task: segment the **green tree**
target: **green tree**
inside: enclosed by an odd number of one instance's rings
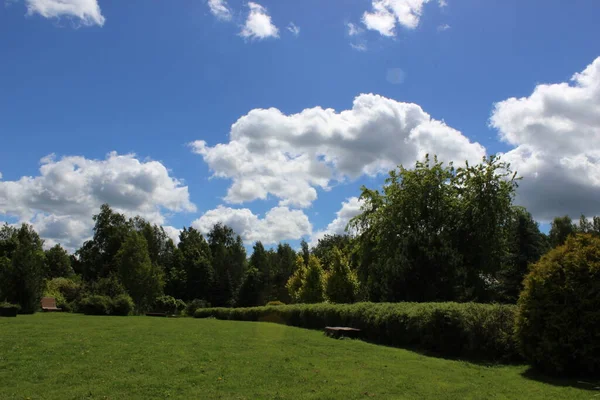
[[[561,217],[555,217],[551,223],[551,227],[549,233],[549,237],[550,245],[554,248],[561,245],[565,243],[565,242],[568,237],[576,232],[577,228],[573,223],[571,219],[568,215]]]
[[[310,252],[308,243],[306,242],[304,238],[301,241],[301,254],[303,258],[305,266],[309,266],[309,262]]]
[[[540,232],[538,223],[533,219],[532,215],[522,207],[514,207],[509,228],[508,237],[508,252],[504,266],[498,275],[500,300],[505,302],[516,303],[520,293],[523,288],[522,283],[524,278],[529,271],[529,266],[537,261],[549,250],[549,246],[544,235]]]
[[[45,258],[43,248],[43,241],[31,226],[23,223],[19,229],[4,226],[0,231],[0,265],[0,292],[5,300],[9,302],[19,304],[23,313],[34,313],[39,307],[41,297],[44,289],[45,269]]]
[[[286,285],[296,268],[296,253],[290,245],[286,243],[279,243],[276,250],[274,260],[271,265],[272,265],[274,270],[272,274],[274,289],[272,296],[273,299],[279,300],[285,303],[290,303],[292,300],[287,289]]]
[[[242,283],[238,292],[238,297],[236,305],[240,307],[251,307],[265,304],[263,291],[264,285],[262,281],[262,274],[257,268],[250,266],[246,272]]]
[[[58,244],[45,251],[45,255],[47,268],[47,278],[50,279],[61,277],[69,277],[75,274],[71,266],[71,260],[67,251]]]
[[[301,255],[297,255],[295,263],[295,271],[290,277],[286,284],[286,288],[288,291],[289,296],[291,301],[296,303],[300,301],[300,293],[307,270],[307,268],[304,263],[304,259]]]
[[[311,252],[321,260],[323,267],[327,270],[331,266],[333,261],[330,257],[334,254],[333,251],[336,248],[340,250],[344,253],[348,253],[351,246],[351,237],[346,234],[342,235],[338,234],[327,234],[318,240],[316,245]]]
[[[271,264],[272,258],[266,250],[260,241],[257,241],[253,247],[253,252],[250,257],[249,264],[250,269],[255,268],[258,272],[258,281],[262,285],[259,289],[261,295],[257,299],[257,304],[262,304],[269,300],[272,282],[271,278],[272,270]],[[246,281],[248,278],[246,275]]]
[[[144,312],[150,307],[158,296],[162,295],[164,286],[162,272],[157,266],[152,263],[148,251],[147,243],[143,235],[137,232],[131,232],[126,238],[115,257],[115,262],[118,267],[120,278],[136,306],[137,312]]]
[[[355,302],[358,294],[359,284],[355,272],[351,270],[348,259],[339,248],[334,247],[328,257],[331,263],[329,267],[329,273],[326,278],[325,291],[326,298],[333,303],[351,303]]]
[[[325,274],[319,260],[316,256],[311,255],[309,258],[309,264],[304,274],[304,278],[302,280],[302,285],[299,292],[299,301],[302,303],[319,303],[324,301],[324,294]]]
[[[184,228],[180,235],[180,241],[178,245],[173,268],[168,269],[168,285],[171,290],[167,293],[172,296],[189,300],[198,299],[207,300],[211,297],[211,292],[214,281],[214,271],[211,263],[212,259],[211,252],[208,244],[200,232],[191,227],[189,228]]]
[[[233,230],[225,225],[221,224],[216,224],[208,234],[208,242],[212,257],[212,263],[214,271],[214,281],[211,299],[212,306],[230,306],[234,300],[235,295],[241,283],[246,263],[246,255],[244,246],[240,236],[235,234]]]

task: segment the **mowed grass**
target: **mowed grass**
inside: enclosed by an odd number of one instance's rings
[[[486,366],[465,362],[429,357],[411,351],[375,345],[355,340],[338,340],[327,338],[320,332],[268,323],[240,322],[185,318],[174,319],[143,317],[100,317],[56,313],[52,314],[21,315],[16,318],[0,318],[0,399],[295,399],[544,399],[591,399],[600,393],[589,387],[567,381],[551,384],[528,378],[526,366]]]

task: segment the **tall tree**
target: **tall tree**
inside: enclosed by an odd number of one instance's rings
[[[49,249],[45,251],[45,255],[47,267],[47,273],[46,277],[50,279],[58,277],[69,277],[75,274],[71,266],[71,260],[70,256],[66,250],[59,245],[61,244],[57,244]]]
[[[316,256],[311,255],[309,258],[309,264],[302,280],[302,285],[299,292],[299,299],[301,303],[319,303],[324,301],[324,296],[325,274],[319,260]]]
[[[45,258],[43,248],[43,241],[31,226],[23,223],[19,229],[11,228],[6,225],[0,230],[0,272],[0,292],[4,300],[21,305],[21,311],[25,313],[35,312],[38,308],[44,285],[45,273]]]
[[[292,300],[286,287],[286,284],[296,269],[296,253],[288,243],[278,243],[275,260],[272,264],[274,269],[273,274],[273,284],[275,288],[272,297],[273,299],[288,303]]]
[[[146,240],[141,233],[133,231],[126,238],[115,257],[115,262],[118,268],[120,278],[135,304],[138,312],[146,311],[153,303],[156,298],[162,294],[164,285],[162,271],[151,261]]]
[[[333,303],[353,303],[357,298],[359,286],[355,272],[351,270],[347,257],[343,254],[341,250],[335,247],[330,251],[329,259],[331,263],[328,269],[329,273],[326,278],[325,291],[326,298]]]
[[[564,244],[568,237],[576,232],[577,228],[573,223],[571,218],[567,215],[560,217],[555,217],[551,224],[549,235],[550,244],[553,248]]]
[[[308,243],[306,242],[304,238],[301,241],[301,254],[303,258],[305,266],[309,266],[309,262],[310,252]]]
[[[208,241],[212,256],[212,262],[214,270],[214,284],[211,299],[211,303],[215,306],[228,306],[232,304],[235,294],[239,287],[245,269],[246,259],[245,249],[240,237],[235,235],[234,231],[225,225],[221,224],[216,224],[208,234]]]
[[[211,263],[212,259],[211,252],[208,244],[200,232],[191,227],[189,228],[184,228],[180,235],[180,240],[175,258],[174,267],[169,269],[169,279],[170,295],[188,300],[198,299],[209,300],[211,296],[211,292],[214,282],[214,271]]]
[[[260,241],[257,241],[253,247],[253,252],[250,257],[249,264],[250,269],[254,268],[258,273],[258,278],[257,282],[261,283],[259,289],[260,295],[257,299],[257,302],[263,305],[267,301],[270,294],[272,282],[271,279],[271,258]],[[246,280],[248,280],[248,273],[246,273]],[[256,286],[258,283],[255,283]]]
[[[343,253],[349,253],[351,242],[351,237],[346,234],[342,235],[338,234],[326,234],[325,236],[319,239],[316,245],[311,252],[320,259],[325,270],[328,270],[334,261],[334,260],[329,258],[334,254],[335,247]]]

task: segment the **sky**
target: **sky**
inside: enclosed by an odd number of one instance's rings
[[[342,233],[349,219],[360,213],[360,186],[381,187],[389,170],[398,165],[410,166],[428,153],[459,165],[480,160],[484,155],[497,154],[523,177],[514,202],[527,208],[544,229],[555,215],[600,215],[600,1],[444,0],[226,0],[0,0],[0,77],[0,222],[32,224],[49,246],[60,243],[72,252],[92,235],[93,217],[103,202],[130,216],[138,215],[163,226],[174,239],[185,225],[207,232],[217,221],[229,225],[250,245],[259,239],[268,246],[283,240],[296,247],[302,238],[313,244],[326,233]]]

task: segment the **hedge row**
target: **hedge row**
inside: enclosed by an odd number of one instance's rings
[[[443,356],[485,361],[508,362],[520,360],[513,332],[516,307],[511,305],[499,305],[468,303],[362,303],[338,305],[330,304],[271,306],[247,308],[209,308],[196,310],[194,316],[198,318],[214,317],[218,319],[229,320],[275,322],[310,329],[322,329],[326,326],[348,326],[361,329],[364,339],[381,344],[419,349]]]

